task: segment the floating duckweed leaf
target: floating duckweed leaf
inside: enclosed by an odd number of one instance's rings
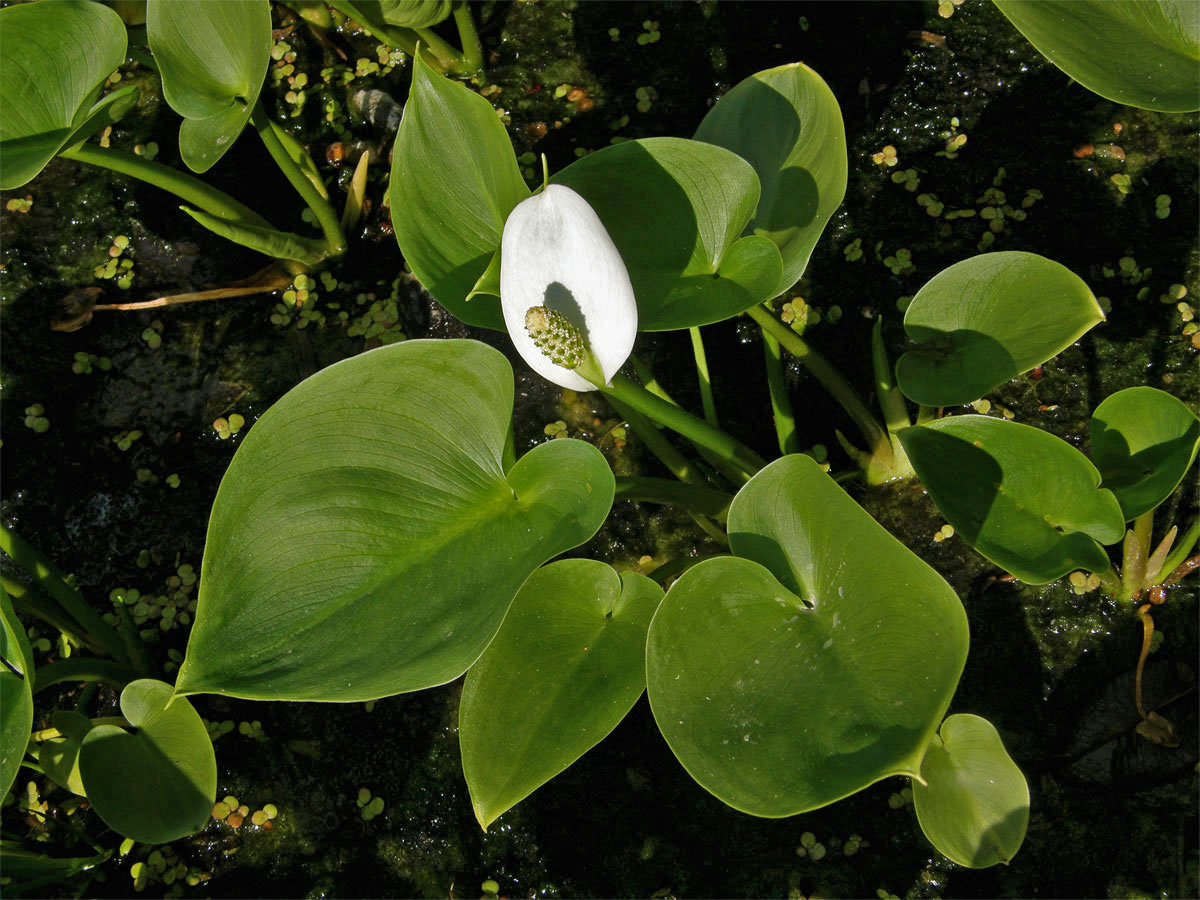
[[[148,678],[129,683],[121,693],[121,712],[136,732],[132,733],[113,725],[98,725],[85,734],[79,756],[79,768],[89,801],[104,823],[121,834],[149,844],[165,843],[203,829],[213,809],[217,775],[214,751],[201,718],[186,699],[172,696],[172,686]]]
[[[491,642],[520,586],[540,564],[592,537],[611,507],[615,480],[601,452],[578,440],[561,440],[538,446],[505,472],[502,461],[513,402],[512,368],[500,353],[475,341],[441,340],[393,344],[333,365],[297,386],[257,421],[237,451],[216,495],[202,567],[197,614],[178,681],[179,693],[212,692],[256,699],[363,701],[443,683],[461,675]]]
[[[677,329],[722,321],[770,297],[781,277],[782,261],[778,249],[769,239],[755,235],[740,236],[755,213],[760,191],[754,168],[733,152],[711,144],[675,138],[649,138],[609,146],[575,162],[550,179],[579,193],[596,212],[625,263],[638,305],[638,328],[645,331]]]
[[[505,330],[498,297],[477,295],[467,300],[499,249],[504,223],[512,209],[531,194],[520,174],[512,144],[492,105],[485,98],[436,73],[418,56],[413,59],[413,82],[394,148],[389,196],[392,209],[406,211],[394,219],[395,236],[408,266],[430,293],[457,318],[469,324]]]
[[[0,10],[0,31],[4,33],[5,50],[0,56],[0,189],[16,188],[32,180],[65,145],[83,140],[128,109],[137,89],[117,91],[100,101],[95,102],[109,75],[124,62],[127,41],[125,27],[118,15],[100,3],[63,0],[59,2],[13,5]]]
[[[1077,568],[1093,572],[1106,572],[1110,562],[1101,544],[1111,544],[1123,538],[1125,521],[1113,492],[1100,487],[1100,474],[1089,460],[1070,444],[1040,429],[986,416],[968,415],[947,418],[897,432],[903,447],[934,503],[958,536],[990,560],[1028,584],[1045,584]]]
[[[1110,395],[1094,410],[1091,422],[1091,442],[1092,456],[1103,478],[1103,485],[1116,495],[1126,522],[1156,507],[1169,496],[1182,479],[1194,460],[1200,447],[1200,418],[1180,400],[1160,390],[1149,387],[1134,387]]]
[[[467,675],[459,710],[460,741],[464,772],[478,821],[485,829],[505,811],[572,764],[613,730],[640,696],[645,686],[645,649],[647,628],[663,590],[648,578],[632,573],[617,574],[610,566],[593,560],[573,559],[553,563],[535,571],[518,594],[499,633]]]
[[[33,717],[32,685],[34,671],[33,654],[24,627],[16,617],[8,594],[0,586],[0,656],[9,665],[0,665],[0,796],[7,794],[15,780],[29,743]]]
[[[699,126],[694,139],[729,149],[750,163],[759,177],[763,194],[746,232],[769,238],[779,249],[783,260],[783,274],[770,296],[779,296],[798,281],[825,226],[844,197],[847,181],[847,159],[843,121],[835,96],[818,74],[800,62],[755,73],[720,98]]]
[[[892,774],[916,774],[925,748],[945,712],[966,660],[968,625],[960,602],[945,581],[874,521],[806,455],[788,455],[758,472],[733,500],[728,518],[731,547],[738,556],[703,561],[684,573],[667,594],[650,626],[647,650],[648,697],[659,728],[681,763],[703,787],[731,806],[759,816],[784,817],[833,802]]]
[[[1200,5],[1192,0],[996,0],[996,5],[1033,46],[1070,77],[1106,99],[1133,106],[1167,112],[1188,112],[1200,109]]]
[[[1066,267],[1036,254],[1012,251],[987,253],[964,260],[945,269],[923,286],[905,310],[904,329],[916,346],[901,357],[896,366],[897,381],[903,393],[912,401],[933,406],[949,406],[973,402],[1003,383],[1040,365],[1067,347],[1105,317],[1087,285]]]
[[[995,728],[985,719],[973,715],[957,714],[947,718],[930,744],[921,765],[922,781],[913,780],[913,799],[918,820],[926,836],[937,849],[959,865],[981,868],[1009,861],[1017,853],[1024,839],[1029,815],[1029,790],[1023,774],[1007,753]]]
[[[270,5],[266,0],[240,0],[236,4],[219,0],[147,0],[147,36],[162,78],[163,94],[171,108],[185,118],[180,128],[180,156],[192,171],[205,172],[226,153],[249,120],[266,76],[272,45]]]

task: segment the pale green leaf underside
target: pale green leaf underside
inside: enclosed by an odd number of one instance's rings
[[[458,677],[476,660],[496,633],[516,591],[538,565],[592,537],[611,507],[615,481],[601,453],[581,441],[556,441],[538,446],[504,474],[501,460],[514,398],[511,367],[500,353],[474,340],[404,341],[330,366],[294,388],[259,420],[239,448],[220,487],[209,524],[196,620],[178,682],[179,693],[212,692],[259,699],[347,701],[371,699],[440,684]]]
[[[149,678],[128,683],[121,695],[121,712],[135,730],[134,734],[113,725],[97,725],[83,739],[79,755],[79,769],[90,803],[104,823],[119,833],[134,840],[153,844],[168,842],[200,830],[208,822],[215,797],[217,773],[214,750],[203,721],[186,699],[172,696],[172,686]]]
[[[714,105],[697,130],[694,139],[732,150],[752,165],[761,183],[762,195],[755,214],[746,231],[767,238],[779,248],[783,262],[782,276],[771,292],[772,297],[780,295],[798,281],[823,230],[844,197],[847,181],[847,158],[842,118],[836,99],[819,75],[800,62],[756,73],[735,86]]]
[[[758,177],[749,163],[721,146],[675,138],[651,138],[612,145],[582,158],[551,178],[551,182],[569,187],[584,197],[596,212],[624,260],[638,302],[638,330],[653,331],[685,328],[721,321],[769,298],[781,275],[783,262],[775,245],[759,235],[741,236],[759,201]]]
[[[503,813],[570,765],[612,731],[638,699],[645,686],[645,650],[647,627],[664,592],[645,576],[627,572],[619,576],[609,565],[591,560],[573,559],[552,563],[536,571],[517,595],[499,633],[467,675],[459,708],[459,733],[463,767],[477,818],[485,829]]]
[[[939,851],[961,866],[982,868],[1012,860],[1023,842],[1029,818],[1029,790],[1023,774],[1007,753],[995,728],[985,719],[970,714],[958,714],[947,718],[929,747],[921,766],[921,776],[925,783],[915,780],[912,787],[915,810],[923,832]]]
[[[125,60],[126,30],[118,15],[100,3],[64,0],[59,2],[16,5],[0,10],[0,29],[4,36],[4,50],[0,59],[0,189],[16,188],[33,179],[87,120],[106,78]]]
[[[1045,584],[1076,568],[1103,573],[1110,564],[1102,546],[1122,539],[1125,521],[1113,492],[1099,487],[1100,473],[1082,453],[1066,442],[1040,429],[997,418],[970,415],[950,417],[897,432],[909,459],[937,507],[956,534],[990,560],[1028,584]]]
[[[729,511],[729,535],[736,557],[708,560],[687,571],[668,593],[651,625],[647,650],[648,695],[661,732],[683,765],[703,787],[731,806],[759,816],[781,817],[826,805],[891,774],[915,774],[926,745],[945,712],[965,662],[968,634],[962,605],[945,581],[876,523],[806,456],[790,455],[767,466],[740,491]]]
[[[1115,494],[1127,522],[1160,505],[1178,485],[1195,459],[1200,445],[1200,419],[1185,403],[1161,390],[1149,387],[1134,387],[1110,395],[1094,410],[1091,422],[1091,447],[1093,459],[1102,476],[1102,484]]]
[[[491,104],[480,95],[434,72],[419,56],[414,58],[412,85],[394,148],[389,195],[392,209],[405,211],[394,219],[395,236],[409,268],[433,296],[455,316],[468,324],[505,330],[498,298],[478,295],[466,300],[500,246],[503,226],[512,209],[531,194],[522,179],[508,135]]]
[[[1065,266],[1030,252],[1007,251],[982,254],[952,265],[931,279],[914,297],[905,314],[903,327],[915,346],[901,357],[895,369],[901,391],[914,402],[935,406],[949,406],[973,402],[1001,384],[1036,367],[1063,350],[1105,317],[1087,285]]]
[[[1193,0],[996,0],[996,5],[1033,46],[1069,76],[1101,96],[1118,103],[1165,112],[1188,112],[1200,109],[1200,5]]]

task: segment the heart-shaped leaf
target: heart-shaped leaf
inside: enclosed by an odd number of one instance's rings
[[[961,604],[948,584],[872,519],[805,455],[790,455],[771,463],[742,488],[729,508],[730,545],[738,557],[710,559],[689,569],[668,592],[650,626],[647,650],[648,695],[658,726],[681,763],[703,787],[731,806],[759,816],[787,816],[831,803],[891,774],[916,774],[927,744],[945,713],[965,662],[968,640],[967,622]]]
[[[932,406],[949,406],[973,402],[1003,383],[1040,365],[1067,347],[1105,317],[1087,285],[1065,266],[1028,252],[1008,251],[978,255],[948,267],[924,285],[910,303],[904,318],[905,331],[916,346],[901,357],[896,366],[897,381],[903,393],[912,401]]]
[[[234,4],[223,0],[148,0],[146,25],[148,40],[161,74],[164,96],[171,108],[185,118],[180,129],[180,153],[185,164],[195,172],[204,172],[217,162],[231,146],[249,120],[266,76],[272,45],[270,6],[267,0],[240,0]]]
[[[757,235],[741,236],[755,212],[761,191],[753,167],[733,152],[711,144],[675,138],[649,138],[609,146],[577,161],[550,179],[579,193],[593,207],[624,261],[637,298],[640,331],[679,329],[721,321],[771,297],[782,275],[782,258],[773,242]]]
[[[389,196],[392,209],[405,211],[394,219],[395,236],[408,266],[430,293],[455,316],[468,324],[505,330],[498,297],[477,294],[466,300],[500,248],[503,225],[512,209],[531,194],[521,177],[511,142],[492,105],[480,95],[434,72],[418,55],[413,58],[413,80],[394,148]]]
[[[460,704],[459,727],[462,764],[477,818],[484,829],[508,809],[572,764],[612,731],[638,699],[645,686],[645,648],[648,625],[664,593],[652,580],[632,572],[617,574],[610,566],[593,560],[573,559],[553,563],[536,571],[517,595],[499,633],[467,675]]]
[[[180,693],[211,692],[257,699],[346,701],[365,700],[446,683],[466,671],[494,637],[518,589],[540,564],[592,537],[610,510],[616,482],[601,452],[581,441],[561,440],[540,445],[504,472],[502,460],[513,403],[512,367],[500,353],[476,341],[440,340],[396,343],[333,365],[301,383],[273,406],[245,437],[221,483],[209,523],[195,623],[176,687]]]
[[[818,74],[800,62],[756,73],[741,82],[718,100],[698,128],[694,139],[732,150],[752,165],[760,180],[762,195],[755,214],[746,231],[767,238],[779,248],[783,262],[783,274],[770,295],[779,296],[798,281],[823,230],[844,197],[847,181],[847,159],[843,121],[835,96]]]
[[[0,9],[0,29],[4,36],[4,51],[0,56],[0,188],[11,189],[31,181],[64,146],[88,135],[88,122],[98,108],[118,103],[128,109],[129,92],[97,104],[96,100],[109,75],[124,62],[127,42],[125,26],[117,14],[102,4],[80,0],[64,0],[60,2],[20,4]]]
[[[1070,77],[1106,99],[1132,106],[1167,112],[1188,112],[1200,109],[1200,6],[1192,0],[996,0],[996,5],[1033,46]]]
[[[54,739],[43,742],[39,750],[38,761],[46,775],[61,786],[80,796],[87,796],[80,773],[78,759],[83,739],[94,725],[88,717],[74,711],[58,710],[52,714],[52,725],[63,735],[63,739]]]
[[[941,514],[960,537],[983,555],[1027,584],[1045,584],[1076,568],[1103,573],[1110,563],[1102,545],[1122,540],[1125,520],[1113,492],[1099,487],[1101,475],[1084,455],[1066,442],[1042,430],[1002,419],[968,415],[947,418],[897,432],[909,459]]]
[[[923,832],[939,851],[960,865],[978,869],[1010,861],[1024,840],[1029,814],[1029,791],[1024,775],[1008,755],[994,726],[984,718],[967,714],[957,714],[947,718],[930,744],[921,765],[921,781],[914,780],[912,789],[915,810]]]
[[[24,628],[16,616],[7,592],[0,586],[0,657],[5,663],[0,666],[0,796],[6,794],[14,782],[30,741],[33,716],[32,685],[34,674],[33,654]]]
[[[86,732],[79,755],[79,767],[90,803],[105,824],[126,837],[150,844],[165,843],[201,830],[209,819],[216,793],[216,762],[212,744],[202,719],[186,699],[172,696],[172,686],[152,679],[142,679],[127,684],[120,697],[121,713],[135,730],[135,734],[113,725],[99,725]]]
[[[1102,476],[1102,484],[1116,495],[1126,522],[1156,507],[1171,494],[1195,459],[1200,445],[1200,418],[1182,401],[1158,389],[1143,386],[1126,389],[1109,396],[1094,410],[1091,422],[1091,446],[1093,459]]]

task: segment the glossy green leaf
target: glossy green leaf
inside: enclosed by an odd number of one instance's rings
[[[914,807],[923,832],[939,851],[960,865],[977,869],[1009,862],[1018,851],[1024,839],[1029,816],[1029,790],[1023,774],[1007,753],[995,728],[984,718],[967,714],[957,714],[947,718],[930,744],[921,765],[922,782],[915,779],[912,786]]]
[[[1102,484],[1114,493],[1127,522],[1156,507],[1172,493],[1195,459],[1200,445],[1200,418],[1183,402],[1171,395],[1151,387],[1134,387],[1110,395],[1094,410],[1091,422],[1091,447],[1093,459],[1102,476]]]
[[[393,220],[395,235],[408,267],[432,295],[455,316],[466,323],[504,331],[504,323],[498,297],[477,294],[467,299],[499,249],[504,223],[512,209],[531,194],[521,176],[508,134],[490,103],[478,94],[434,72],[421,58],[413,59],[413,82],[394,148],[389,193],[391,208],[398,211]]]
[[[1110,562],[1101,544],[1113,544],[1124,536],[1124,519],[1113,492],[1100,487],[1100,474],[1088,459],[1070,444],[1040,429],[997,418],[971,415],[939,419],[929,424],[897,432],[910,461],[938,509],[959,536],[987,558],[1026,583],[1043,585],[1077,568],[1095,572],[1106,572]]]
[[[736,85],[713,106],[695,134],[695,139],[731,150],[750,163],[760,179],[762,194],[757,210],[746,231],[769,239],[780,249],[784,272],[770,295],[779,296],[798,281],[823,230],[844,197],[847,181],[847,157],[842,117],[835,96],[817,73],[800,62],[758,72]]]
[[[1200,5],[1193,0],[996,0],[996,5],[1033,46],[1070,77],[1106,99],[1132,106],[1167,112],[1188,112],[1200,109]]]
[[[197,209],[181,205],[180,209],[207,229],[233,242],[277,259],[294,260],[310,266],[315,265],[328,255],[328,248],[323,242],[292,233],[278,231],[272,228],[230,221]]]
[[[903,393],[913,401],[932,406],[949,406],[973,402],[1003,383],[1040,365],[1067,347],[1105,317],[1087,285],[1063,265],[1028,252],[1008,251],[978,255],[948,267],[923,286],[910,303],[904,318],[904,328],[915,346],[901,357],[896,366],[897,381]]]
[[[80,0],[13,5],[0,10],[0,31],[4,36],[4,52],[0,54],[0,189],[20,187],[33,179],[64,146],[86,135],[86,126],[108,76],[124,62],[127,42],[125,26],[117,14],[101,4]]]
[[[602,453],[582,441],[562,440],[541,444],[504,472],[501,462],[513,404],[512,368],[499,352],[475,341],[441,340],[396,343],[335,364],[301,383],[273,406],[245,437],[221,483],[209,523],[196,617],[177,687],[180,693],[211,692],[258,699],[346,701],[370,699],[445,683],[467,671],[494,637],[518,589],[540,564],[592,537],[611,508],[615,481]]]
[[[721,146],[675,138],[649,138],[609,146],[580,159],[550,179],[552,183],[566,185],[584,197],[597,214],[624,260],[638,301],[639,330],[654,331],[691,327],[727,319],[770,297],[781,277],[782,263],[778,248],[768,239],[755,235],[741,236],[756,211],[760,192],[758,178],[750,164]]]
[[[684,573],[668,592],[651,624],[647,649],[648,696],[659,728],[681,763],[703,787],[731,806],[759,816],[787,816],[831,803],[892,774],[916,774],[925,748],[945,713],[965,662],[968,640],[967,620],[950,585],[874,521],[807,456],[790,454],[758,472],[733,500],[728,519],[731,547],[738,556],[705,560]]]
[[[114,725],[98,725],[85,734],[79,756],[79,766],[89,802],[105,824],[124,836],[150,844],[164,843],[200,831],[208,821],[215,798],[217,773],[214,750],[202,719],[186,699],[173,696],[172,686],[150,678],[128,683],[120,697],[121,713],[136,731],[132,733]]]
[[[452,0],[380,0],[379,4],[381,17],[390,25],[412,29],[429,28],[448,18],[452,10]],[[360,6],[363,0],[359,0]]]
[[[239,0],[236,4],[222,0],[148,0],[146,28],[149,42],[162,78],[163,94],[171,108],[185,118],[180,128],[180,154],[187,167],[202,173],[216,163],[232,145],[245,126],[258,99],[267,72],[272,44],[270,7],[267,0]]]
[[[485,830],[496,818],[565,769],[610,733],[632,707],[645,688],[645,651],[647,628],[664,591],[651,580],[632,572],[617,574],[610,566],[593,560],[571,559],[552,563],[536,571],[517,595],[499,633],[467,675],[459,707],[459,730],[463,769],[477,819]]]
[[[93,726],[92,721],[87,716],[68,710],[58,710],[52,715],[52,726],[62,734],[63,738],[44,741],[39,748],[38,761],[47,776],[61,786],[80,796],[86,796],[78,760],[83,739]]]
[[[0,667],[0,796],[6,794],[13,785],[30,740],[33,716],[32,685],[34,677],[34,658],[24,627],[16,617],[8,594],[0,586],[0,657],[4,662]]]

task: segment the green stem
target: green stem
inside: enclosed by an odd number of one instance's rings
[[[7,576],[0,576],[0,584],[12,600],[16,611],[43,622],[64,634],[71,643],[95,653],[104,654],[106,650],[102,644],[90,635],[80,631],[76,622],[50,597],[35,587]]]
[[[373,24],[367,14],[358,10],[353,2],[346,0],[328,0],[328,5],[359,24],[366,32],[381,43],[391,47],[396,47],[414,56],[419,53],[426,63],[439,72],[444,74],[451,69],[457,69],[457,65],[461,60],[457,53],[443,41],[437,39],[438,44],[450,51],[446,58],[439,58],[430,48],[420,46],[419,34],[411,29]]]
[[[67,681],[98,682],[108,683],[120,688],[137,678],[138,674],[131,669],[112,661],[85,657],[74,657],[54,662],[37,669],[34,692],[39,692],[47,687]]]
[[[428,28],[411,29],[417,36],[420,42],[441,60],[446,70],[460,73],[464,71],[465,65],[465,55],[459,51]]]
[[[678,479],[694,490],[706,490],[704,477],[658,430],[650,420],[632,408],[610,396],[609,401],[653,453]],[[717,543],[728,546],[728,538],[722,529],[703,515],[690,510],[690,514],[699,527]]]
[[[762,336],[768,386],[778,444],[783,455],[800,452],[800,444],[796,429],[795,417],[786,383],[784,368],[779,342],[770,334],[763,330]]]
[[[921,404],[918,409],[916,420],[916,425],[924,425],[936,419],[938,412],[938,408]]]
[[[1114,567],[1111,566],[1107,571],[1100,573],[1095,573],[1100,580],[1101,584],[1107,593],[1111,596],[1119,596],[1121,589],[1121,580],[1120,576]]]
[[[35,583],[54,599],[79,626],[101,644],[113,659],[128,666],[131,661],[119,636],[86,601],[77,589],[68,584],[63,573],[38,550],[18,536],[5,525],[0,525],[0,547],[27,573],[32,577]]]
[[[769,333],[811,373],[844,409],[859,429],[871,453],[882,451],[890,452],[890,444],[885,431],[845,379],[826,359],[813,349],[794,331],[761,305],[756,305],[746,311],[764,330]]]
[[[617,476],[616,481],[616,499],[633,500],[674,506],[723,522],[733,498],[728,494],[708,488],[659,478]]]
[[[268,152],[289,182],[316,216],[323,233],[327,249],[327,256],[338,257],[345,253],[346,241],[340,225],[339,217],[329,202],[324,199],[278,139],[270,119],[260,101],[255,106],[251,116],[251,121]]]
[[[258,214],[233,198],[188,174],[153,161],[118,150],[85,144],[61,151],[61,157],[104,168],[142,181],[169,192],[212,215],[228,221],[268,228],[273,227]]]
[[[695,443],[707,448],[751,476],[766,465],[765,461],[754,451],[729,435],[657,396],[631,380],[619,374],[614,376],[610,385],[605,386],[603,376],[592,360],[579,367],[580,374],[594,384],[608,397],[617,399],[637,411],[673,430]]]
[[[462,45],[462,60],[465,68],[473,72],[482,72],[484,68],[483,48],[474,24],[467,0],[456,0],[453,9],[453,14],[458,30],[460,41]]]
[[[1141,591],[1146,572],[1146,563],[1151,551],[1150,546],[1153,522],[1153,510],[1150,510],[1134,519],[1132,529],[1127,531],[1123,545],[1123,555],[1121,568],[1122,584],[1122,599],[1131,599]]]
[[[1163,573],[1160,583],[1167,584],[1174,583],[1168,580],[1171,576],[1188,557],[1188,555],[1200,537],[1200,518],[1189,527],[1182,538],[1176,542],[1173,549],[1164,562],[1160,571]]]
[[[697,372],[703,409],[706,423],[714,427],[719,427],[703,341],[699,327],[689,328]]]
[[[693,444],[703,459],[728,479],[730,484],[745,484],[749,479],[749,475],[741,469],[707,448],[692,441]],[[676,407],[682,408],[661,385],[643,361],[632,355],[630,359],[639,378],[647,391]]]
[[[882,335],[883,318],[878,317],[872,330],[872,357],[876,390],[880,407],[884,415],[887,430],[889,434],[911,426],[911,421],[901,393],[894,387],[891,374],[891,369]]]

